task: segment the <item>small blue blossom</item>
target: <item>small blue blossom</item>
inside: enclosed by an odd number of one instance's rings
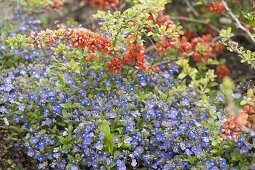
[[[39,154],[37,159],[38,159],[39,162],[43,162],[45,158],[45,156],[40,154]]]
[[[124,143],[128,143],[127,144],[131,142],[132,140],[133,139],[129,136],[126,136],[124,140]]]

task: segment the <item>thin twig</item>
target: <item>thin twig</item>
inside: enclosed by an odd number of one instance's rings
[[[151,45],[145,49],[145,53],[147,53],[152,50],[155,49],[155,45]]]
[[[147,37],[147,38],[151,43],[151,45],[145,49],[145,53],[147,53],[152,50],[155,49],[156,49],[156,47],[154,43],[150,37]]]
[[[199,13],[197,12],[189,1],[190,0],[185,0],[185,2],[188,7],[192,12],[195,16],[199,16]]]
[[[221,36],[217,36],[213,38],[211,42],[211,44],[219,41],[219,39],[220,41],[222,37]]]
[[[252,8],[255,8],[255,2],[253,0],[249,0],[249,1],[252,6]]]
[[[124,1],[119,4],[121,4],[118,8],[118,10],[122,11],[127,5],[126,1]]]
[[[230,15],[234,21],[235,21],[238,27],[245,32],[246,32],[246,33],[253,42],[255,45],[255,39],[249,30],[244,27],[239,20],[231,10],[228,6],[226,2],[224,1],[226,0],[222,0],[222,2],[226,10]]]
[[[177,61],[177,59],[172,59],[174,60],[168,60],[160,62],[156,64],[152,65],[152,68],[154,66],[158,66],[163,64],[167,64]]]
[[[250,75],[252,76],[249,76],[245,78],[243,77],[233,80],[235,83],[240,82],[244,80],[251,80],[255,79],[255,75]]]
[[[170,19],[177,20],[181,20],[191,22],[197,23],[209,26],[211,28],[215,31],[218,32],[220,32],[220,30],[216,27],[212,25],[205,21],[197,19],[194,19],[182,16],[173,16],[169,18],[172,18]]]

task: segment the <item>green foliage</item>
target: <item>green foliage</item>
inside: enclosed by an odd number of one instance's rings
[[[191,80],[187,82],[189,83],[188,86],[196,89],[198,92],[203,93],[212,93],[212,88],[218,84],[215,81],[216,75],[214,74],[214,70],[209,69],[204,73],[195,68],[190,66],[187,59],[182,59],[176,62],[182,69],[182,71],[177,78],[184,79],[188,76]]]
[[[113,140],[114,140],[114,135],[112,132],[111,134],[110,125],[106,120],[103,120],[99,126],[99,129],[104,136],[103,143],[104,148],[109,151],[110,154],[112,154],[115,146],[115,144]]]
[[[249,51],[251,50],[246,50],[245,48],[241,46],[236,42],[229,39],[235,35],[232,32],[230,26],[226,31],[225,29],[221,30],[220,35],[222,38],[221,43],[222,43],[227,46],[227,49],[231,52],[236,52],[241,59],[242,64],[243,63],[245,62],[251,65],[253,69],[254,67],[255,69],[255,52]]]
[[[255,12],[253,11],[251,12],[249,12],[244,15],[244,18],[249,22],[247,22],[250,26],[255,27]]]
[[[164,26],[160,26],[153,24],[153,21],[148,19],[150,12],[154,18],[157,18],[157,12],[163,9],[167,2],[168,1],[152,1],[142,0],[140,4],[134,5],[133,7],[129,8],[123,12],[119,11],[114,12],[113,14],[102,11],[98,11],[95,17],[99,19],[103,19],[104,21],[103,25],[100,29],[109,34],[110,39],[113,41],[112,49],[117,50],[123,48],[123,44],[126,44],[125,34],[129,33],[135,36],[134,40],[140,43],[144,43],[143,36],[151,37],[153,40],[158,41],[162,35],[167,35],[171,37],[175,37],[178,36],[178,28],[168,28],[168,29]]]
[[[25,50],[23,49],[27,48],[28,41],[26,36],[21,34],[17,34],[19,35],[12,37],[8,37],[6,40],[6,41],[5,45],[10,48],[12,49],[16,49],[18,48],[22,50]]]
[[[53,2],[53,0],[8,0],[8,2],[6,3],[18,5],[24,8],[25,8],[26,13],[27,12],[30,12],[38,10],[42,10],[47,4],[48,6],[48,4]]]

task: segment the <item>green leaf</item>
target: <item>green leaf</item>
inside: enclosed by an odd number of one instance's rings
[[[70,63],[70,67],[74,70],[76,70],[78,68],[78,64],[73,60],[75,59],[71,59]]]
[[[210,151],[212,154],[217,154],[218,152],[218,150],[216,149],[214,149]]]
[[[103,120],[99,126],[99,130],[105,135],[111,134],[110,133],[110,128],[109,123],[105,120]]]
[[[187,75],[186,73],[182,72],[178,75],[179,80],[180,79],[184,79]]]
[[[248,103],[247,102],[246,100],[242,100],[240,103],[240,105],[244,105]]]
[[[107,134],[103,140],[103,142],[104,148],[108,150],[110,154],[112,154],[115,146],[114,139],[114,134],[110,133],[111,134]]]
[[[114,133],[113,135],[110,131],[110,128],[109,123],[105,120],[103,120],[99,126],[99,129],[105,136],[103,140],[103,143],[104,149],[108,150],[110,154],[112,154],[115,146],[114,139]]]
[[[248,97],[252,97],[254,94],[253,89],[249,89],[247,93]]]

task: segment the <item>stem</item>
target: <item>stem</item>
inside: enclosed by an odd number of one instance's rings
[[[200,15],[199,14],[194,8],[190,2],[189,0],[185,0],[185,2],[188,7],[196,17]]]
[[[163,64],[167,64],[177,61],[177,59],[173,59],[175,60],[168,60],[160,62],[154,65],[151,66],[158,66]]]
[[[255,8],[255,2],[253,0],[249,0],[249,1],[252,6],[252,8]]]
[[[224,1],[226,0],[222,0],[222,2],[226,10],[232,18],[232,21],[233,19],[236,23],[238,28],[239,28],[245,32],[247,34],[254,44],[255,44],[255,39],[249,30],[244,27],[236,16],[231,10],[228,6],[226,2]]]
[[[217,32],[220,32],[220,30],[216,27],[212,25],[205,21],[197,19],[194,19],[182,16],[174,16],[170,17],[171,19],[176,20],[180,20],[192,22],[201,24],[209,26],[210,28]]]

